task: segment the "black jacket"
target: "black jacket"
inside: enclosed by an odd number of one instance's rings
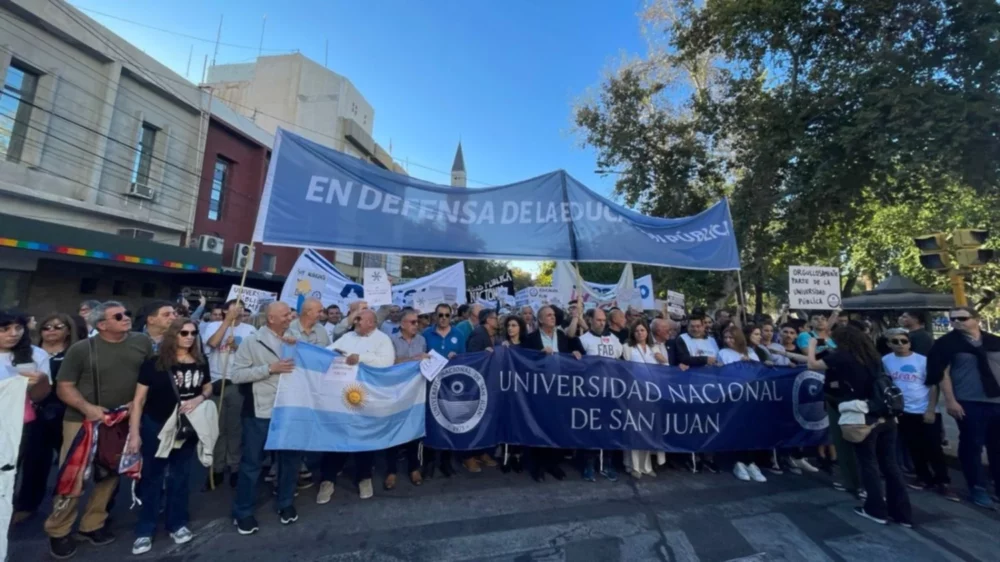
[[[708,356],[692,356],[683,338],[679,337],[674,340],[674,354],[671,358],[670,365],[683,364],[692,367],[708,366]],[[710,334],[708,337],[712,337]]]
[[[472,353],[473,352],[483,351],[488,348],[492,348],[499,344],[501,340],[497,337],[491,338],[486,328],[480,325],[475,328],[466,343],[466,352]]]
[[[987,353],[995,353],[1000,352],[1000,337],[986,332],[981,332],[982,338],[982,347],[974,347],[960,330],[953,330],[935,341],[928,355],[926,385],[930,386],[939,384],[943,378],[944,372],[951,364],[956,354],[964,352],[977,356],[980,375],[985,395],[989,397],[1000,397],[1000,386],[992,371]]]
[[[560,353],[569,353],[577,351],[583,354],[584,350],[578,338],[569,338],[563,331],[556,329],[557,342]],[[523,338],[522,343],[522,348],[540,351],[544,350],[544,346],[541,333],[541,327]]]

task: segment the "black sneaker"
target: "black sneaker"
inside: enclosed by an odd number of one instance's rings
[[[866,512],[863,507],[858,506],[853,509],[856,514],[876,523],[882,525],[887,525],[887,520],[876,517]]]
[[[229,477],[229,483],[232,488],[236,488],[238,483],[239,475],[238,471],[231,471]]]
[[[234,523],[237,527],[239,534],[245,536],[255,534],[259,529],[258,521],[252,516],[245,517],[238,520],[234,520]]]
[[[297,521],[298,517],[297,512],[293,505],[279,511],[279,516],[281,524],[288,525]]]
[[[102,546],[107,545],[115,541],[115,535],[108,530],[107,524],[105,526],[97,530],[90,532],[82,532],[78,533],[81,537],[96,546]]]
[[[76,542],[71,536],[67,535],[67,536],[56,538],[50,538],[50,553],[53,558],[60,559],[67,559],[72,557],[76,554],[77,548]]]

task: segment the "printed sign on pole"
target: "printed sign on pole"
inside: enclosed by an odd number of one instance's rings
[[[438,304],[446,302],[445,297],[442,291],[438,289],[429,289],[426,291],[413,295],[413,306],[421,313],[429,314],[434,312]]]
[[[226,302],[236,299],[240,301],[244,304],[244,308],[252,313],[257,313],[261,304],[272,301],[277,299],[277,294],[271,292],[245,287],[242,288],[242,294],[238,285],[232,285],[230,290],[226,298]]]
[[[366,302],[370,307],[378,307],[392,304],[392,289],[390,281],[385,268],[365,268],[363,288]]]
[[[668,290],[667,304],[668,314],[684,317],[685,311],[685,295],[681,293],[670,290]]]
[[[840,286],[840,273],[838,268],[832,267],[806,266],[789,266],[789,307],[793,309],[819,309],[832,310],[837,308],[841,305]]]

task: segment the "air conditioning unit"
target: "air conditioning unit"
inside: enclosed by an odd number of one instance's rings
[[[254,253],[252,245],[242,244],[236,244],[234,251],[233,262],[232,268],[241,270],[245,268],[252,269]]]
[[[198,247],[202,251],[221,255],[223,253],[224,239],[215,236],[205,235],[200,235],[198,241]]]
[[[154,233],[150,231],[133,228],[127,228],[125,229],[119,229],[118,234],[123,237],[152,241],[154,238]]]
[[[128,191],[128,195],[145,199],[152,200],[153,198],[153,191],[151,187],[145,184],[135,182],[131,182]]]

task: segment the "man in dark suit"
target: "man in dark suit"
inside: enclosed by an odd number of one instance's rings
[[[578,338],[571,338],[556,327],[556,316],[552,306],[543,306],[538,313],[539,328],[523,338],[522,348],[541,351],[547,354],[558,353],[571,353],[576,359],[580,359],[584,353]],[[537,448],[530,450],[533,462],[531,472],[533,479],[540,482],[544,480],[544,473],[548,472],[558,480],[563,480],[567,474],[558,466],[563,452],[559,449]]]

